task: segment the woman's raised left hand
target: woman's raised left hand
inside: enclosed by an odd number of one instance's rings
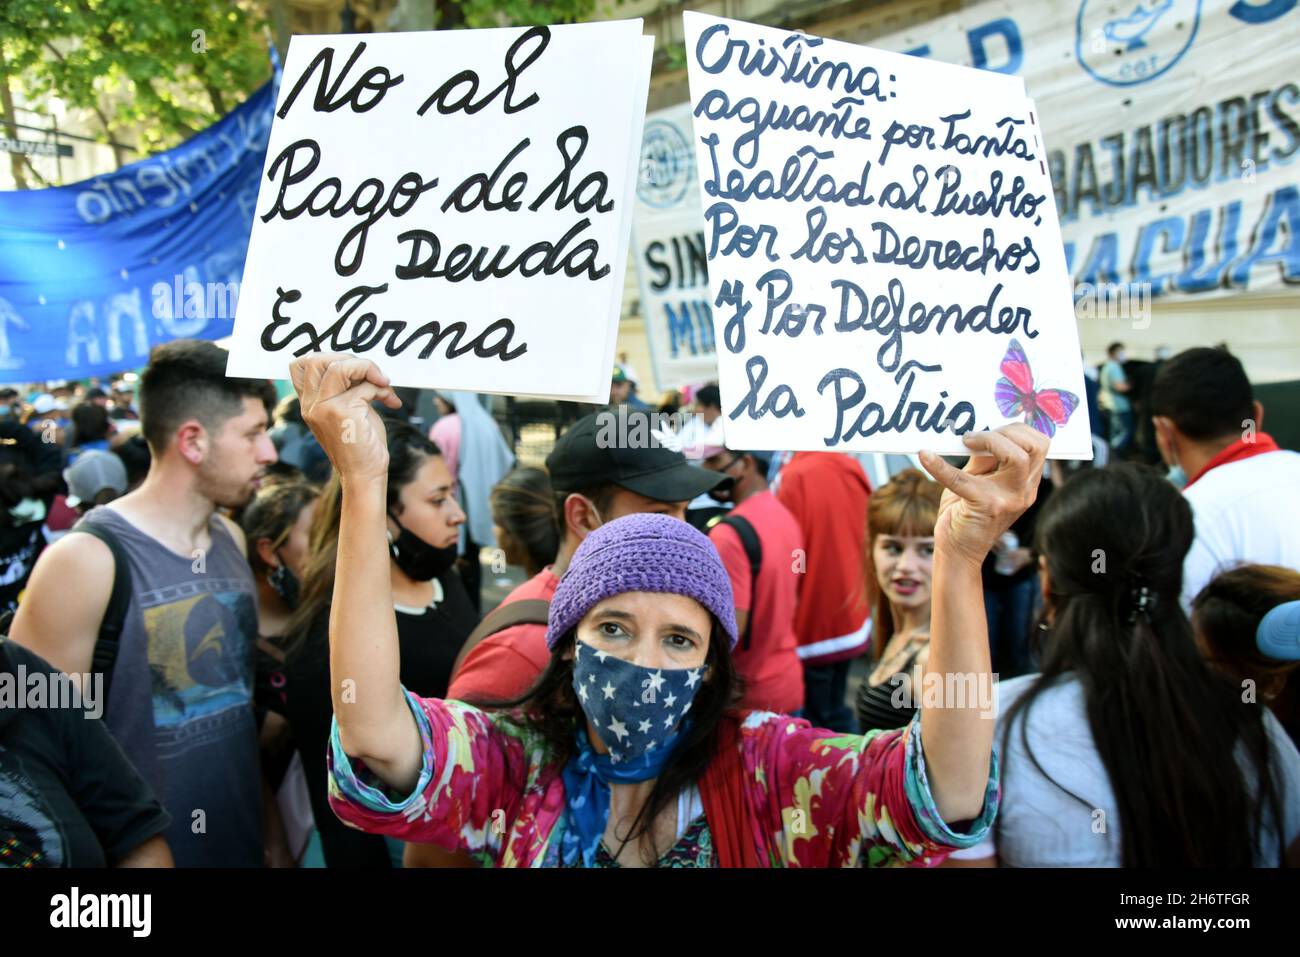
[[[992,546],[1010,526],[1035,500],[1049,445],[1048,437],[1026,425],[1017,423],[992,431],[965,434],[963,441],[972,454],[964,469],[957,469],[932,452],[921,452],[922,465],[944,489],[934,533],[936,554],[959,560],[978,570]]]

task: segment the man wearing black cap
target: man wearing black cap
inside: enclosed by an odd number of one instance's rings
[[[645,413],[628,410],[603,410],[580,419],[561,436],[546,461],[554,494],[556,522],[561,531],[561,544],[554,563],[516,588],[470,637],[455,670],[447,698],[483,703],[515,699],[530,688],[548,663],[545,608],[578,545],[591,531],[614,519],[637,513],[662,513],[684,520],[687,503],[702,493],[731,485],[733,478],[689,465],[683,455],[659,443],[652,435],[652,419]]]
[[[804,552],[803,533],[794,515],[772,494],[767,480],[770,452],[742,452],[707,444],[702,448],[704,468],[732,477],[736,483],[726,495],[735,506],[717,519],[706,532],[717,548],[732,584],[740,642],[733,651],[736,668],[746,683],[740,708],[794,715],[803,709],[805,698],[803,670],[794,623],[800,577],[798,559]]]

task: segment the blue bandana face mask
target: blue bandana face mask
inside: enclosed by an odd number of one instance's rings
[[[583,710],[608,748],[612,764],[636,763],[662,749],[687,713],[700,686],[706,669],[652,669],[633,664],[578,640],[575,644],[573,683]]]

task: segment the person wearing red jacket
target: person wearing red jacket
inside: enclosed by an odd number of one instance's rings
[[[866,510],[871,488],[860,463],[850,455],[834,452],[796,452],[779,474],[776,498],[793,514],[802,531],[805,550],[803,573],[799,576],[798,605],[795,618],[798,652],[804,668],[805,698],[804,716],[815,726],[852,734],[858,730],[854,714],[845,698],[850,661],[867,651],[870,634],[870,606],[866,570]]]

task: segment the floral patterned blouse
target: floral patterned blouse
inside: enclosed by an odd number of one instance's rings
[[[693,820],[674,844],[655,864],[655,868],[687,868],[720,866],[713,851],[711,837],[705,816],[701,815]],[[595,853],[595,866],[599,868],[620,868],[602,841]]]
[[[982,812],[965,832],[954,832],[938,815],[925,773],[919,716],[904,728],[858,736],[811,728],[807,721],[761,711],[744,715],[738,740],[749,820],[760,855],[773,867],[812,867],[938,865],[954,849],[974,846],[988,835],[998,804],[997,765],[994,757]],[[565,804],[562,764],[550,756],[543,740],[513,713],[489,712],[456,701],[424,698],[405,692],[425,748],[418,783],[411,794],[394,799],[360,761],[351,761],[342,749],[335,723],[329,747],[329,801],[340,820],[362,830],[467,853],[484,866],[559,867]],[[695,821],[665,858],[659,866],[717,866],[706,822]]]

